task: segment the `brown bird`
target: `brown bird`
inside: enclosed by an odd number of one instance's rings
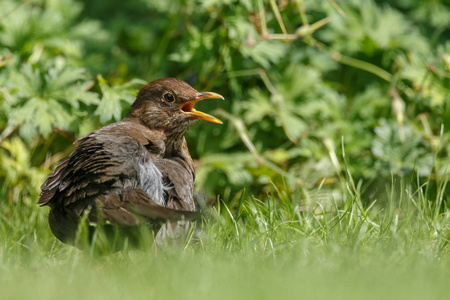
[[[199,120],[222,124],[221,120],[193,108],[194,104],[200,100],[216,98],[224,99],[221,95],[210,92],[199,93],[186,82],[173,78],[165,78],[150,82],[141,89],[126,118],[118,122],[106,126],[78,139],[75,143],[76,148],[68,158],[59,163],[42,186],[38,204],[50,206],[49,223],[53,233],[60,241],[73,244],[80,219],[85,214],[90,224],[96,224],[100,218],[108,224],[129,228],[144,222],[153,223],[165,221],[190,220],[198,217],[193,196],[193,188],[195,176],[193,163],[184,136],[187,130]]]

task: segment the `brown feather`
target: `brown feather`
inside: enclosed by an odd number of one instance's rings
[[[68,158],[58,164],[41,187],[42,191],[39,197],[38,204],[50,206],[51,211],[49,217],[50,227],[57,238],[64,242],[72,243],[75,238],[79,220],[83,214],[87,214],[89,222],[94,223],[101,219],[112,224],[124,227],[132,227],[144,222],[157,223],[166,221],[193,220],[199,217],[200,213],[195,211],[193,192],[195,174],[193,165],[184,136],[189,127],[197,121],[181,111],[180,107],[184,103],[195,100],[197,91],[184,82],[173,78],[166,78],[149,83],[141,89],[127,118],[99,129],[75,141],[75,149]],[[165,93],[171,93],[176,101],[171,103],[164,100]]]

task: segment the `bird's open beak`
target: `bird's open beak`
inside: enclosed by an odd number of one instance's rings
[[[216,93],[212,92],[200,92],[202,93],[197,93],[197,95],[195,99],[185,103],[180,107],[180,111],[191,116],[192,119],[200,119],[211,122],[219,124],[223,124],[223,122],[215,117],[197,110],[193,107],[198,101],[206,99],[220,99],[224,100],[224,97]]]

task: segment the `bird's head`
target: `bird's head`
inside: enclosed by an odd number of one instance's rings
[[[198,111],[194,108],[194,104],[201,100],[208,99],[224,99],[221,95],[211,92],[198,92],[184,81],[174,78],[163,78],[151,82],[146,85],[140,90],[129,114],[129,115],[140,118],[149,128],[163,130],[168,135],[183,135],[193,124],[199,120],[204,120],[215,123],[222,124],[222,121],[211,115]]]

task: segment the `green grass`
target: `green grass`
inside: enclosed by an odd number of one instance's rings
[[[167,246],[164,250],[147,247],[100,255],[109,251],[101,245],[82,251],[55,240],[48,228],[46,220],[47,211],[30,203],[3,203],[0,226],[0,271],[1,299],[223,299],[443,299],[448,294],[448,280],[450,273],[450,259],[448,243],[450,235],[450,213],[443,203],[445,182],[438,187],[438,193],[432,197],[427,194],[426,184],[418,188],[412,183],[392,183],[387,190],[386,198],[374,203],[375,199],[361,199],[360,185],[354,185],[351,178],[343,179],[341,193],[334,198],[319,202],[304,199],[315,199],[310,195],[291,193],[274,188],[265,199],[256,199],[246,193],[227,206],[222,202],[218,203],[209,217],[198,225],[195,233],[181,247]]]
[[[449,19],[450,9],[445,0],[425,1],[412,0],[392,1],[359,0],[347,1],[172,1],[0,0],[0,300],[9,299],[289,299],[448,299],[450,222],[449,204],[450,126]],[[227,101],[198,104],[200,109],[223,118],[224,126],[200,123],[186,134],[191,153],[198,166],[197,185],[224,198],[182,246],[168,246],[157,251],[151,245],[153,233],[142,227],[143,248],[114,252],[99,236],[98,243],[82,252],[53,238],[47,223],[48,209],[36,207],[39,189],[52,165],[70,153],[74,139],[125,116],[141,82],[169,76],[188,80],[197,90],[210,90],[223,94]],[[232,195],[244,186],[253,189],[236,198]],[[355,182],[344,170],[349,169],[365,183]],[[420,179],[395,178],[410,173],[419,174]],[[392,174],[394,179],[381,188],[378,184]],[[315,187],[322,177],[330,179]]]

